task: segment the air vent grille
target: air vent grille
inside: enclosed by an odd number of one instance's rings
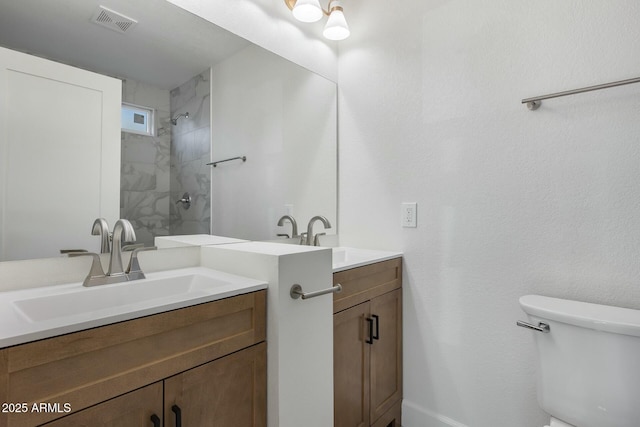
[[[124,33],[129,30],[137,24],[137,21],[124,15],[109,9],[103,6],[99,6],[92,18],[92,22],[117,32],[120,33]]]

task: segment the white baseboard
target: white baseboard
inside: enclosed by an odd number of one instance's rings
[[[468,427],[468,426],[452,419],[419,406],[404,399],[402,405],[402,421],[403,427]]]

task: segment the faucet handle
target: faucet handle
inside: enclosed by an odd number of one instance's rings
[[[124,252],[129,251],[133,251],[136,249],[140,248],[144,248],[144,243],[140,243],[138,244],[131,244],[122,246],[122,251]]]
[[[158,248],[154,246],[152,247],[137,247],[133,249],[129,263],[127,268],[125,272],[129,280],[145,279],[145,276],[142,271],[138,261],[138,253],[142,251],[156,250]]]
[[[316,246],[320,246],[319,239],[320,236],[323,236],[327,234],[323,232],[324,233],[317,233],[314,238],[314,242],[313,245]]]
[[[59,250],[61,255],[64,255],[72,253],[86,253],[89,251],[85,249],[61,249]]]
[[[106,276],[102,267],[100,257],[97,253],[87,252],[69,252],[67,255],[70,257],[89,256],[93,257],[91,268],[89,273],[86,277],[82,285],[86,287],[97,285],[102,283],[101,279],[104,279]]]
[[[300,239],[300,245],[305,245],[307,244],[307,240],[308,236],[307,232],[303,232],[299,235]]]

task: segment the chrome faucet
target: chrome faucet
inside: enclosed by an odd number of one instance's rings
[[[307,232],[302,234],[306,235],[301,239],[301,244],[305,244],[311,246],[319,246],[319,241],[318,237],[326,233],[320,233],[313,236],[313,226],[316,221],[321,221],[323,224],[325,229],[331,228],[331,224],[327,218],[323,216],[314,216],[309,222],[307,228]]]
[[[145,277],[138,262],[138,252],[157,249],[156,247],[143,247],[143,245],[137,244],[122,247],[122,243],[131,243],[135,242],[136,236],[133,227],[129,221],[124,219],[119,219],[114,226],[113,239],[109,264],[109,268],[106,275],[102,266],[100,257],[97,253],[83,252],[72,252],[68,253],[68,257],[89,256],[93,257],[90,271],[83,282],[83,286],[92,286],[124,282],[131,280],[144,279]],[[122,251],[129,249],[133,251],[126,271],[123,270],[122,259]]]
[[[109,266],[108,270],[106,274],[109,276],[125,275],[122,262],[122,242],[131,243],[135,242],[136,238],[135,232],[130,222],[125,219],[119,219],[114,226],[113,233]]]
[[[282,227],[287,219],[292,225],[292,233],[291,237],[294,238],[299,237],[298,235],[297,224],[296,220],[290,215],[284,215],[278,220],[277,225]],[[278,236],[285,237],[283,236],[289,237],[289,235],[285,234],[279,234],[276,236]]]
[[[109,231],[109,227],[107,221],[103,218],[97,218],[92,225],[91,235],[101,235],[101,253],[110,253],[110,240],[111,236]]]

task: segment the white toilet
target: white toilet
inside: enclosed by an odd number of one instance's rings
[[[640,427],[640,310],[635,310],[533,295],[520,297],[520,305],[528,316],[529,322],[517,322],[519,326],[530,328],[534,333],[538,356],[537,387],[538,402],[541,408],[551,415],[550,427]]]

